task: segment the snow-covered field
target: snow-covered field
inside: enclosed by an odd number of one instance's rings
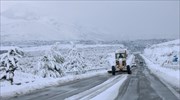
[[[2,50],[9,50],[8,53],[1,54],[0,56],[1,60],[1,64],[0,68],[4,70],[1,70],[1,78],[0,82],[1,82],[0,86],[1,90],[1,97],[4,97],[20,95],[22,94],[29,93],[34,90],[43,88],[49,86],[56,85],[61,83],[89,77],[96,75],[103,74],[107,72],[108,67],[111,67],[110,62],[110,60],[114,59],[109,54],[120,48],[124,48],[124,46],[122,45],[76,45],[72,43],[71,45],[62,45],[58,43],[55,43],[57,44],[47,46],[35,47],[10,49],[15,47],[2,47],[1,51]],[[14,79],[11,86],[10,79]],[[132,57],[130,54],[129,59],[133,59],[133,55]],[[16,68],[13,71],[12,68]],[[13,52],[10,50],[14,50]],[[128,61],[131,62],[131,60]],[[9,67],[4,67],[7,66]]]
[[[152,47],[147,48],[144,50],[144,54],[142,56],[145,60],[148,67],[152,72],[153,73],[161,79],[162,79],[173,86],[177,88],[180,88],[180,75],[179,77],[180,71],[180,59],[179,61],[180,55],[180,49],[179,51],[180,44],[179,40],[180,39],[176,40],[159,44],[151,46]]]

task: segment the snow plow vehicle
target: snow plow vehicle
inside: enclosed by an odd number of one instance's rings
[[[128,74],[132,74],[131,73],[130,65],[127,65],[127,62],[126,62],[128,54],[127,56],[127,50],[125,49],[119,49],[121,50],[117,50],[115,53],[115,61],[111,68],[111,69],[112,70],[107,72],[112,73],[112,75],[115,75],[116,72],[127,72]]]

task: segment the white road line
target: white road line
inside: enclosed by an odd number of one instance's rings
[[[125,78],[128,76],[126,75],[117,75],[119,76],[115,76],[109,79],[103,83],[95,87],[80,93],[65,99],[66,100],[85,100],[90,99],[96,96],[109,88],[115,84],[123,78]]]

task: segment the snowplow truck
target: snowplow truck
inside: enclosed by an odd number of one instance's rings
[[[120,71],[124,72],[128,72],[126,73],[131,74],[131,72],[130,65],[127,65],[126,61],[127,59],[128,54],[127,56],[127,50],[123,49],[119,50],[118,49],[115,53],[115,63],[116,64],[112,65],[111,69],[113,70],[107,72],[112,73],[112,75],[115,75],[116,72],[120,72]]]

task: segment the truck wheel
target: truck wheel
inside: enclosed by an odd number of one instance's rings
[[[130,74],[131,74],[131,70],[129,65],[127,65],[127,73]]]
[[[116,75],[115,74],[116,71],[115,66],[112,66],[112,75]]]

